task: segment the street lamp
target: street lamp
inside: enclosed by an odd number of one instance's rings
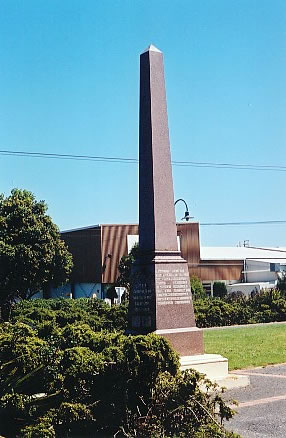
[[[176,204],[180,201],[182,201],[185,205],[185,207],[186,209],[184,217],[180,220],[184,220],[188,221],[194,217],[192,217],[189,215],[189,211],[186,201],[180,198],[181,199],[176,200],[174,204],[176,207]]]

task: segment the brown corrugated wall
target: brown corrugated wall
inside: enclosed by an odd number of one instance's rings
[[[232,280],[241,281],[241,279],[243,268],[243,260],[233,260],[235,261],[227,260],[201,260],[198,266],[195,266],[189,263],[189,269],[190,275],[195,275],[199,277],[203,281],[228,280]]]
[[[199,223],[177,223],[177,232],[180,239],[180,246],[182,257],[190,263],[193,264],[198,264],[200,261],[200,250],[199,229]]]
[[[101,283],[101,229],[99,225],[95,227],[70,231],[61,233],[61,237],[66,243],[70,252],[72,253],[74,266],[71,278],[71,283]]]
[[[128,254],[127,241],[127,235],[138,235],[138,224],[121,225],[115,224],[113,225],[105,225],[62,233],[62,237],[66,242],[73,256],[74,262],[74,268],[72,276],[72,282],[81,282],[114,283],[118,276],[118,265],[122,256]],[[190,275],[196,275],[203,281],[226,280],[233,280],[240,281],[243,268],[243,260],[238,260],[234,261],[228,260],[200,260],[200,252],[199,223],[181,223],[177,224],[178,235],[180,236],[180,243],[182,256],[188,263]]]
[[[138,224],[120,225],[115,224],[113,225],[102,225],[102,266],[106,265],[102,277],[102,283],[111,283],[115,282],[118,275],[118,271],[117,267],[122,256],[128,254],[127,241],[127,235],[138,235]],[[182,256],[191,264],[195,263],[198,264],[200,260],[199,223],[181,223],[177,225],[178,234],[180,237],[180,241]],[[110,254],[112,258],[107,258],[108,254]]]
[[[127,235],[138,235],[138,225],[134,224],[124,225],[102,225],[101,228],[102,229],[101,236],[102,258],[102,266],[106,265],[102,273],[102,283],[111,283],[115,282],[118,276],[118,265],[122,256],[128,254],[127,239]],[[107,257],[110,253],[111,258]]]

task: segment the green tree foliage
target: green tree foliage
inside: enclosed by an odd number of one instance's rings
[[[213,295],[214,297],[223,298],[227,295],[227,290],[226,286],[224,282],[214,282],[213,287]]]
[[[278,291],[279,289],[281,293],[285,296],[286,296],[286,276],[285,272],[284,272],[281,278],[278,278],[277,287]]]
[[[233,413],[210,382],[204,380],[198,373],[189,371],[181,373],[178,369],[179,365],[178,357],[164,338],[151,334],[144,336],[127,336],[122,333],[104,329],[106,320],[112,320],[114,311],[103,303],[90,299],[74,300],[48,300],[22,301],[13,310],[11,322],[0,324],[0,435],[10,438],[64,437],[68,438],[83,437],[130,437],[151,438],[183,437],[210,438],[235,437],[226,431],[220,422],[231,417]],[[203,393],[200,388],[202,384],[207,388]]]
[[[139,255],[139,248],[138,244],[135,244],[127,256],[123,256],[120,261],[118,267],[119,275],[116,281],[116,285],[127,288],[128,293],[130,290],[130,285],[131,269],[132,265],[138,257]]]
[[[106,292],[106,298],[110,299],[111,301],[111,305],[114,305],[114,301],[117,297],[118,299],[118,295],[117,293],[114,285],[113,285],[109,287]]]
[[[201,281],[200,278],[194,275],[193,274],[190,278],[190,282],[192,293],[194,299],[198,299],[206,297],[206,293],[204,289]]]
[[[60,236],[59,230],[46,213],[47,207],[43,201],[37,201],[32,193],[25,190],[13,189],[10,196],[0,195],[0,305],[10,304],[15,298],[20,299],[28,298],[48,285],[57,286],[66,282],[72,268],[72,258]]]

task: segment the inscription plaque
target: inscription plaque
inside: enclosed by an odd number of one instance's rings
[[[192,299],[191,288],[190,289],[189,279],[185,274],[185,270],[181,268],[175,269],[156,269],[156,281],[157,289],[156,293],[157,297],[157,303],[159,306],[175,304],[190,304]]]

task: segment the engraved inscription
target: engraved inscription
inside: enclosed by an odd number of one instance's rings
[[[130,303],[132,307],[133,318],[132,319],[132,327],[139,329],[140,327],[146,329],[151,329],[153,320],[154,310],[154,305],[155,303],[154,298],[155,294],[154,283],[154,276],[150,273],[134,272],[132,278],[132,292],[130,298]]]
[[[152,291],[151,289],[146,283],[142,282],[140,283],[138,282],[135,287],[133,291],[133,295],[134,311],[137,312],[145,312],[147,313],[151,311],[150,305],[151,303]]]
[[[167,268],[158,268],[156,271],[156,279],[157,291],[156,289],[157,303],[159,305],[175,305],[190,304],[192,300],[191,290],[189,280],[189,278],[184,269],[180,268],[171,269]]]

